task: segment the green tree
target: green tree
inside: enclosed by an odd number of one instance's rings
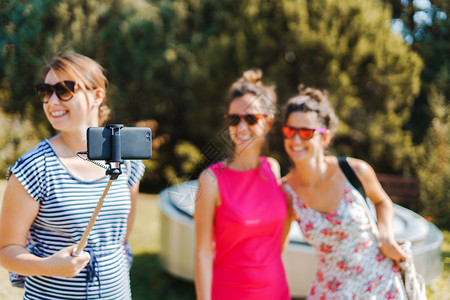
[[[297,5],[298,1],[290,1],[287,11],[291,12],[292,18],[289,24],[290,31],[297,32],[298,39],[294,45],[294,55],[300,58],[296,64],[295,70],[302,70],[299,80],[329,88],[331,100],[334,104],[341,119],[341,129],[335,141],[337,153],[361,157],[375,163],[379,171],[398,171],[410,168],[410,155],[411,147],[410,134],[402,128],[408,120],[413,101],[420,87],[419,75],[422,68],[421,61],[398,36],[392,33],[386,22],[392,17],[386,7],[375,1],[337,1],[305,1],[303,6]]]
[[[160,148],[158,172],[175,165],[175,173],[183,168],[176,165],[175,145],[187,141],[205,153],[205,147],[216,141],[221,155],[226,149],[226,130],[223,126],[224,98],[229,85],[247,69],[257,67],[263,70],[266,82],[276,84],[281,106],[295,91],[300,82],[329,90],[331,100],[336,106],[342,125],[335,141],[335,147],[338,154],[360,157],[375,163],[378,170],[399,172],[410,169],[411,133],[404,128],[420,86],[421,60],[399,36],[391,32],[389,24],[392,17],[388,8],[378,1],[296,0],[226,0],[220,1],[206,0],[110,1],[68,0],[44,1],[11,1],[1,4],[2,68],[12,90],[12,98],[0,104],[8,111],[18,111],[34,97],[30,86],[35,83],[37,70],[43,59],[60,50],[76,50],[97,59],[106,68],[111,84],[110,99],[114,114],[111,121],[128,124],[145,119],[155,119],[159,125],[159,133],[170,135],[170,141]],[[271,153],[280,159],[284,157],[280,135],[275,130],[271,138]],[[39,103],[35,103],[28,113],[37,119]]]
[[[448,54],[450,50],[450,34],[449,2],[445,0],[415,1],[385,0],[392,4],[394,30],[401,32],[405,40],[410,44],[412,49],[418,53],[424,61],[425,67],[421,75],[421,90],[414,102],[411,116],[406,128],[411,130],[419,159],[414,160],[414,166],[421,181],[420,196],[420,201],[415,208],[431,218],[439,225],[449,226],[450,221],[448,217],[450,210],[448,205],[450,185],[448,165],[450,160],[448,155],[450,150],[448,140],[449,132],[448,117],[450,102],[450,59]]]
[[[412,49],[418,53],[424,61],[425,67],[421,76],[422,83],[420,94],[416,97],[411,117],[407,127],[413,132],[414,140],[418,145],[422,142],[425,132],[431,124],[433,116],[424,112],[430,111],[428,100],[428,96],[431,92],[431,87],[444,94],[448,106],[450,99],[450,58],[448,54],[450,51],[450,20],[449,13],[450,3],[445,0],[413,1],[385,0],[391,3],[393,14],[393,27],[402,34],[405,40],[411,45]]]
[[[67,51],[77,51],[102,61],[104,47],[101,43],[101,37],[104,27],[112,20],[120,17],[122,6],[122,1],[94,0],[65,0],[59,1],[41,0],[21,1],[11,0],[2,2],[0,8],[0,46],[2,50],[0,64],[1,78],[6,78],[11,91],[11,97],[7,99],[2,99],[1,106],[7,112],[24,114],[24,112],[37,123],[44,123],[45,117],[42,112],[41,105],[35,98],[33,88],[35,84],[42,81],[41,75],[39,71],[47,59],[60,52]]]
[[[0,108],[0,127],[3,131],[0,137],[0,178],[5,178],[7,169],[12,166],[19,156],[38,144],[40,140],[36,137],[35,128],[30,120],[23,117],[18,114],[7,114]],[[11,98],[11,92],[8,85],[6,83],[6,79],[3,79],[0,83],[0,101]],[[45,131],[45,128],[39,128],[41,129]]]
[[[436,88],[432,88],[428,99],[433,117],[430,128],[427,130],[421,150],[417,156],[418,174],[421,181],[420,208],[423,214],[432,218],[436,224],[450,228],[450,194],[450,132],[450,107],[446,102],[444,95],[438,92]]]
[[[225,88],[224,83],[230,83],[247,68],[256,66],[262,68],[270,82],[276,83],[281,103],[294,94],[296,85],[301,82],[329,90],[331,98],[342,120],[341,130],[335,142],[336,151],[341,154],[352,155],[370,160],[383,171],[393,171],[410,170],[410,156],[413,151],[410,133],[403,128],[409,117],[413,101],[420,88],[419,76],[423,66],[418,55],[411,51],[399,36],[391,32],[389,22],[391,15],[386,7],[375,1],[294,1],[229,1],[200,11],[203,19],[212,20],[206,45],[196,51],[202,59],[198,64],[202,71],[194,82],[195,90],[203,92],[196,94],[195,112],[188,114],[196,120],[204,120],[204,128],[208,128],[207,124],[217,124],[213,129],[219,128],[218,121],[223,111],[217,112],[217,105],[222,103]],[[282,145],[278,134],[273,139],[273,144]],[[278,152],[282,152],[281,147],[277,147]]]

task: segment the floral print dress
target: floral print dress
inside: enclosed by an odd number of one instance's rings
[[[318,266],[314,282],[311,287],[307,299],[407,299],[404,289],[401,276],[398,269],[393,261],[383,255],[379,249],[374,235],[371,231],[370,223],[363,207],[355,197],[362,197],[359,192],[346,180],[345,193],[336,210],[330,213],[323,213],[311,208],[300,200],[288,183],[284,182],[286,189],[292,196],[294,210],[305,240],[315,248],[318,259]]]

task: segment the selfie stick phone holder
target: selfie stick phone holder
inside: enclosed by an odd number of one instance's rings
[[[111,129],[111,157],[109,161],[106,161],[108,168],[105,174],[111,176],[106,186],[102,195],[99,200],[95,209],[84,232],[80,241],[77,246],[73,251],[73,256],[79,256],[82,252],[86,245],[90,233],[106,197],[107,194],[113,181],[117,179],[122,173],[120,167],[121,162],[122,164],[121,151],[121,146],[120,131],[124,126],[121,124],[109,124],[104,126]]]

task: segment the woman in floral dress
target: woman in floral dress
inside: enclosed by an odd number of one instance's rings
[[[282,128],[285,149],[295,166],[283,179],[285,192],[291,197],[293,206],[292,215],[298,221],[305,240],[315,248],[318,258],[318,269],[307,299],[406,299],[401,276],[398,270],[398,263],[406,257],[394,239],[393,226],[393,205],[391,200],[382,188],[372,168],[365,162],[351,157],[347,160],[364,187],[366,194],[374,204],[376,209],[380,234],[379,245],[371,229],[368,217],[361,202],[356,197],[363,197],[348,181],[339,166],[336,156],[325,156],[325,151],[337,127],[338,120],[326,96],[322,91],[310,88],[304,89],[300,86],[298,95],[288,101],[284,115],[284,124]]]

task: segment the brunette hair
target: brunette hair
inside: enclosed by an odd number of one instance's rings
[[[273,117],[276,112],[276,107],[277,97],[275,91],[275,86],[270,86],[262,84],[262,71],[259,69],[252,69],[244,72],[242,76],[236,81],[232,84],[228,92],[227,103],[228,101],[228,107],[233,100],[246,94],[251,94],[255,95],[262,105],[264,111],[262,113]]]
[[[307,87],[305,89],[303,84],[298,85],[298,93],[299,94],[288,100],[284,110],[283,119],[284,124],[286,123],[290,114],[294,112],[312,112],[316,113],[319,119],[325,127],[331,131],[331,133],[335,133],[338,127],[338,119],[333,108],[330,103],[328,99],[327,91],[325,90],[322,91],[318,89]]]
[[[99,125],[103,125],[109,116],[110,110],[106,105],[106,90],[108,86],[108,81],[104,74],[104,70],[102,66],[92,59],[86,56],[76,53],[63,53],[53,57],[42,69],[41,73],[44,79],[51,69],[57,76],[57,73],[61,73],[66,75],[71,78],[75,79],[77,83],[84,91],[99,88],[103,88],[105,91],[105,97],[99,108]]]

